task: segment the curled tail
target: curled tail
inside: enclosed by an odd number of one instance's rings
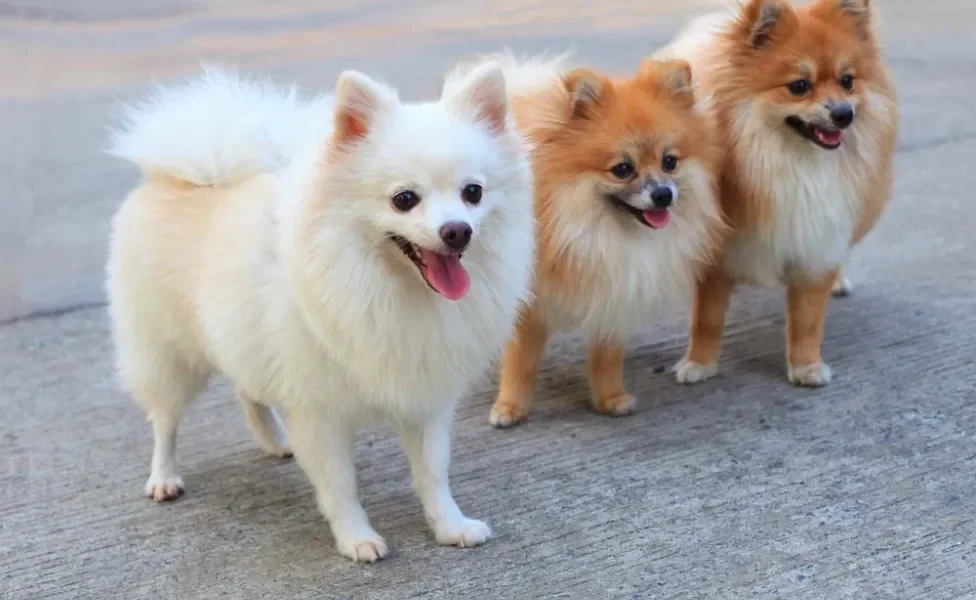
[[[205,67],[202,76],[184,84],[160,87],[146,101],[126,108],[123,127],[114,132],[109,153],[138,165],[147,176],[162,175],[200,186],[231,183],[276,170],[285,165],[303,140],[314,132],[324,134],[332,122],[327,98],[301,99],[294,88],[283,89],[269,83],[243,79],[235,72],[214,67]]]

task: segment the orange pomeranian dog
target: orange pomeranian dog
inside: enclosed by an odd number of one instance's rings
[[[825,315],[831,293],[846,294],[850,288],[841,271],[853,246],[871,230],[889,199],[898,123],[896,92],[880,56],[869,0],[818,0],[800,9],[783,0],[749,0],[733,15],[710,15],[697,20],[657,57],[687,59],[694,69],[696,90],[708,99],[709,110],[719,126],[727,150],[722,173],[721,202],[732,231],[726,238],[721,257],[703,278],[692,309],[689,349],[675,369],[678,382],[691,384],[716,374],[727,304],[737,282],[787,287],[786,345],[789,381],[800,386],[823,386],[831,380],[831,370],[820,358]]]
[[[490,415],[495,427],[510,427],[526,418],[539,365],[550,332],[582,329],[589,341],[589,378],[594,409],[606,415],[627,415],[634,409],[635,399],[625,391],[622,380],[624,346],[632,334],[643,329],[663,312],[688,305],[696,277],[717,247],[722,224],[716,192],[721,153],[706,119],[697,111],[687,62],[645,60],[634,77],[616,80],[589,70],[564,68],[562,59],[518,61],[509,56],[493,60],[502,62],[516,122],[532,148],[538,247],[533,303],[522,311],[514,338],[509,342],[503,360],[499,395]]]

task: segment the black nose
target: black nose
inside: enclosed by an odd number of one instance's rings
[[[651,192],[650,197],[655,207],[661,209],[669,207],[672,203],[673,199],[673,193],[669,186],[657,186]]]
[[[470,241],[472,236],[472,229],[470,225],[461,221],[451,221],[441,226],[439,230],[440,237],[449,248],[456,251],[462,251],[466,248]]]
[[[854,111],[852,106],[846,102],[842,102],[831,107],[829,113],[831,119],[834,124],[841,128],[846,128],[854,121]]]

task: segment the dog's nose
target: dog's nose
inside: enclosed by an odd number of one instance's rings
[[[831,120],[838,128],[846,128],[854,121],[854,111],[852,106],[846,102],[841,102],[830,107],[829,114]]]
[[[464,250],[470,242],[473,232],[472,228],[468,223],[461,221],[452,221],[440,226],[439,233],[441,238],[446,245],[453,250],[460,252]]]
[[[669,207],[673,201],[673,194],[670,187],[662,185],[654,188],[651,192],[650,196],[655,208],[663,209]]]

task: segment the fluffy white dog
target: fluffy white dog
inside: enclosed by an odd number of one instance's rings
[[[390,423],[397,429],[410,463],[415,487],[438,542],[465,547],[481,544],[491,535],[487,524],[466,517],[454,502],[448,479],[453,408],[472,382],[486,371],[511,334],[518,309],[529,293],[534,251],[531,174],[523,143],[507,107],[504,75],[491,63],[468,73],[448,75],[438,102],[402,103],[395,90],[354,71],[341,74],[335,96],[303,101],[295,94],[212,69],[192,84],[159,90],[150,102],[131,110],[127,127],[116,135],[113,153],[140,166],[145,178],[129,195],[114,219],[107,283],[121,381],[152,422],[155,444],[146,494],[158,501],[177,499],[184,487],[174,462],[176,430],[185,407],[217,372],[232,379],[255,437],[269,453],[285,456],[292,450],[312,483],[342,555],[358,561],[376,561],[388,551],[383,538],[373,529],[358,497],[352,445],[358,428]],[[274,409],[283,417],[288,442]]]

